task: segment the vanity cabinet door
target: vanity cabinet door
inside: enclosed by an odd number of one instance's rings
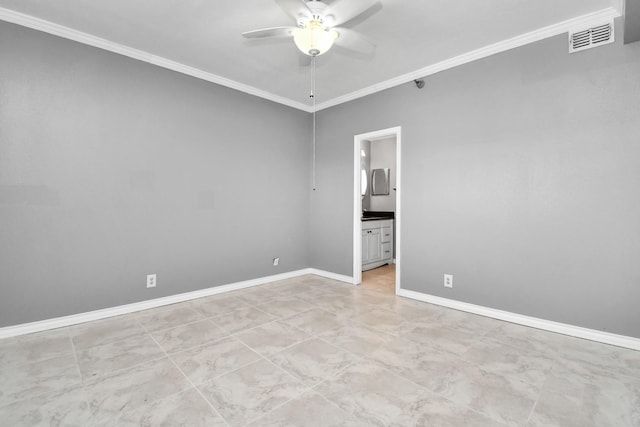
[[[368,232],[367,242],[368,262],[373,262],[378,261],[382,259],[381,234],[380,229],[375,229],[367,230]]]
[[[369,261],[369,248],[368,235],[369,237],[368,231],[370,230],[362,230],[362,237],[361,241],[362,245],[362,263],[363,265],[368,263]]]

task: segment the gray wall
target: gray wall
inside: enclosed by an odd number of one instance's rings
[[[310,168],[310,119],[308,114],[144,63],[0,21],[0,327],[109,307],[308,267]],[[148,273],[158,273],[158,288],[146,290],[145,283]],[[280,256],[280,267],[272,267],[271,258]]]
[[[381,168],[389,168],[389,195],[379,195],[371,196],[371,210],[376,211],[391,211],[395,212],[396,208],[396,191],[393,190],[396,186],[396,142],[395,138],[371,141],[371,156],[370,166],[371,170]]]
[[[362,198],[362,207],[363,211],[367,210],[371,210],[371,169],[370,165],[371,161],[371,141],[361,141],[361,152],[364,152],[365,156],[361,157],[361,170],[365,170],[367,178],[367,186],[365,194]]]
[[[352,276],[352,229],[353,135],[402,125],[402,288],[537,317],[640,338],[640,142],[640,44],[623,45],[617,33],[617,43],[571,55],[567,53],[565,34],[427,77],[425,89],[417,90],[413,82],[319,113],[317,191],[312,195],[311,266]],[[454,289],[443,289],[443,273],[454,274]]]
[[[624,3],[625,8],[624,15],[625,16],[624,23],[624,43],[632,43],[640,41],[640,0],[625,0]]]

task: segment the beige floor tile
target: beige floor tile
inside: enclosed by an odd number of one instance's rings
[[[315,308],[310,310],[290,317],[282,320],[287,324],[293,326],[302,330],[308,334],[313,335],[325,332],[334,329],[339,329],[347,324],[349,322],[335,313],[329,312],[321,309]]]
[[[213,317],[228,313],[237,309],[247,307],[250,305],[242,300],[234,296],[230,293],[225,293],[202,298],[191,301],[191,306],[205,317]]]
[[[72,354],[36,362],[0,368],[0,407],[16,401],[26,399],[53,392],[80,384],[81,378],[74,355]]]
[[[555,359],[540,353],[523,350],[513,347],[507,346],[492,340],[483,340],[472,344],[466,352],[460,354],[460,357],[465,360],[476,364],[480,366],[484,369],[502,375],[507,375],[521,380],[541,388],[555,362]]]
[[[0,341],[0,369],[19,364],[31,363],[49,359],[69,354],[73,354],[73,346],[67,329],[58,329],[54,330],[9,338]]]
[[[238,309],[220,316],[214,317],[210,319],[217,325],[229,333],[236,333],[248,329],[253,328],[272,321],[277,318],[263,311],[253,307],[247,307]]]
[[[389,304],[391,304],[396,297],[392,294],[382,293],[367,288],[363,288],[354,296],[359,302],[371,304],[376,307],[381,307],[383,308]]]
[[[466,331],[454,329],[431,323],[430,321],[417,320],[413,322],[405,322],[399,329],[398,335],[408,339],[429,344],[441,349],[457,355],[466,351],[481,338],[481,337]]]
[[[369,354],[369,358],[389,370],[402,377],[432,390],[437,390],[448,376],[454,375],[457,370],[471,364],[447,352],[440,350],[435,346],[410,340],[402,337],[395,337]]]
[[[138,323],[137,314],[118,316],[106,319],[80,324],[69,328],[69,333],[71,336],[76,350],[80,350],[96,346],[110,343],[131,337],[146,332]]]
[[[332,345],[323,340],[314,338],[295,345],[270,357],[270,360],[309,386],[312,386],[326,379],[333,377],[350,365],[356,362],[360,358],[348,352]]]
[[[365,272],[362,286],[355,286],[310,274],[235,292],[41,333],[0,340],[0,426],[78,425],[95,427],[140,425],[269,426],[273,425],[316,426],[474,426],[563,427],[640,426],[640,352],[538,330],[399,297],[394,295],[394,265]],[[197,384],[197,390],[185,374]]]
[[[511,323],[504,322],[498,327],[487,332],[484,337],[488,339],[492,339],[520,349],[542,353],[554,357],[559,354],[558,349],[562,340],[569,338],[564,336],[550,332]]]
[[[427,320],[435,324],[443,326],[463,332],[469,333],[480,337],[485,335],[504,324],[502,321],[483,316],[472,314],[457,310],[443,308],[434,315],[429,316]]]
[[[310,336],[301,330],[286,324],[280,321],[275,321],[238,333],[235,337],[243,342],[257,352],[264,356],[269,356],[279,352],[293,345],[310,338]]]
[[[226,427],[226,423],[200,394],[196,389],[192,388],[183,392],[161,399],[132,411],[126,412],[115,419],[107,420],[95,426],[96,427],[119,426],[117,427],[160,426]]]
[[[426,390],[411,382],[395,375],[375,364],[369,363],[361,363],[351,367],[337,377],[322,383],[315,388],[317,392],[336,404],[346,412],[351,414],[359,420],[373,426],[411,425],[410,420],[419,415],[421,404],[427,395]]]
[[[138,314],[138,321],[147,331],[152,332],[176,327],[182,325],[195,322],[206,318],[202,314],[194,310],[189,303],[181,303],[143,311]]]
[[[427,319],[437,317],[445,308],[434,305],[413,300],[401,297],[392,297],[381,303],[376,305],[376,308],[383,308],[394,312],[411,321]]]
[[[263,417],[249,424],[249,427],[364,427],[369,424],[357,421],[347,413],[342,410],[318,394],[313,392],[307,392],[301,396],[292,400],[277,408]]]
[[[0,425],[16,427],[33,427],[38,426],[47,427],[52,426],[83,427],[91,425],[92,417],[83,387],[78,385],[70,388],[64,388],[54,392],[16,402],[7,406],[0,406]]]
[[[284,296],[290,296],[305,295],[300,291],[304,286],[302,282],[300,277],[296,277],[273,282],[267,285],[272,292]]]
[[[196,384],[200,384],[213,378],[257,360],[261,358],[257,353],[248,348],[245,344],[234,338],[229,337],[215,342],[181,352],[171,354],[170,357],[190,380]]]
[[[269,302],[256,305],[256,307],[276,317],[282,318],[289,317],[295,314],[306,311],[314,307],[314,305],[297,297],[289,296],[278,296],[270,299]]]
[[[168,353],[173,353],[182,351],[216,341],[229,335],[228,333],[209,320],[203,320],[161,331],[156,332],[152,334],[157,343]]]
[[[420,409],[414,416],[400,424],[396,424],[397,427],[406,426],[410,426],[421,427],[425,426],[434,427],[456,427],[461,426],[484,427],[498,427],[507,425],[499,422],[469,408],[455,404],[449,400],[434,394],[428,394],[420,403]]]
[[[540,388],[521,381],[511,376],[500,375],[481,369],[478,365],[467,366],[463,368],[441,374],[436,380],[438,384],[433,391],[463,406],[468,407],[484,414],[495,420],[511,426],[521,426],[527,421],[540,393]]]
[[[305,386],[293,377],[266,360],[261,360],[234,371],[218,377],[199,387],[206,398],[232,427],[241,426],[264,415],[288,401],[300,395],[306,390]]]
[[[590,366],[597,370],[605,370],[620,375],[631,376],[640,379],[640,351],[636,351],[603,344],[582,339],[563,336],[555,336],[556,342],[555,347],[557,350],[556,357],[571,361],[579,362],[586,366]]]
[[[330,312],[339,313],[345,310],[352,310],[356,307],[361,312],[366,312],[374,309],[377,307],[357,298],[330,294],[326,294],[313,298],[310,302],[315,306]]]
[[[336,346],[344,349],[359,356],[367,356],[382,345],[394,337],[364,325],[354,324],[325,332],[319,335],[324,340]]]
[[[163,357],[165,353],[148,334],[144,333],[111,343],[93,347],[79,351],[77,355],[77,360],[82,376],[85,381],[146,362]]]
[[[516,376],[499,375],[485,370],[479,366],[465,361],[449,353],[423,343],[409,341],[403,338],[398,338],[373,352],[371,358],[400,376],[414,382],[459,404],[484,414],[501,423],[513,425],[520,425],[526,421],[538,396],[539,387],[519,381]]]
[[[596,372],[593,367],[577,362],[562,361],[554,367],[537,403],[528,425],[532,427],[545,426],[570,427],[598,427],[602,426],[631,427],[640,427],[640,380],[632,377],[614,377],[607,371]]]
[[[167,357],[114,373],[86,384],[85,388],[91,411],[96,421],[101,422],[116,419],[121,416],[124,411],[132,411],[171,395],[190,388],[190,384],[184,376]]]
[[[388,334],[398,334],[407,320],[403,315],[386,309],[376,309],[378,310],[373,310],[354,316],[353,319],[360,323],[367,325],[372,328],[376,329]]]
[[[267,303],[274,299],[283,296],[275,291],[270,289],[271,288],[267,285],[265,286],[255,286],[244,289],[238,290],[231,293],[232,296],[241,300],[248,304],[253,305],[258,305]]]
[[[364,363],[349,368],[341,375],[316,387],[317,391],[360,420],[376,426],[488,426],[498,426],[503,424],[463,405],[459,405],[437,394],[427,390],[406,379],[397,376],[376,364]]]

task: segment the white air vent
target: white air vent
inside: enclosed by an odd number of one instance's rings
[[[569,33],[569,52],[572,53],[614,42],[614,35],[613,20],[605,24],[586,29],[582,29],[577,31],[573,31]]]

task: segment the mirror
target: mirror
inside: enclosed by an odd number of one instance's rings
[[[372,195],[389,195],[389,168],[382,168],[380,169],[373,169],[372,174]]]

